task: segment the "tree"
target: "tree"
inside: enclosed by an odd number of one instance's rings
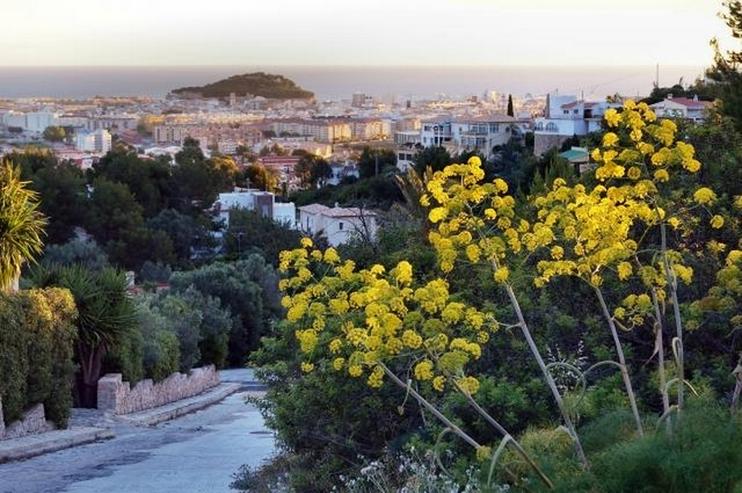
[[[256,211],[250,211],[237,209],[230,211],[229,228],[225,236],[225,249],[229,255],[245,256],[257,251],[271,264],[277,265],[280,252],[294,247],[298,245],[301,234],[297,231],[264,216]]]
[[[396,154],[394,151],[386,149],[372,149],[367,146],[365,146],[358,161],[359,174],[361,178],[369,178],[387,172],[391,169],[396,169],[397,161]]]
[[[231,159],[222,157],[211,159],[206,159],[197,142],[188,137],[184,142],[182,150],[176,154],[176,165],[173,171],[174,202],[173,206],[182,212],[190,214],[200,213],[203,209],[208,208],[215,200],[219,192],[231,190],[233,183],[236,166]]]
[[[267,191],[276,191],[278,187],[278,179],[275,173],[271,170],[260,164],[250,164],[244,168],[242,172],[238,177],[237,181],[240,186],[244,186],[248,188],[256,188]]]
[[[48,287],[55,286],[69,289],[75,300],[78,312],[76,323],[78,336],[76,347],[76,357],[79,368],[77,383],[78,403],[83,407],[95,407],[97,398],[97,383],[102,373],[104,357],[135,326],[135,310],[127,291],[126,279],[123,273],[111,268],[94,271],[79,265],[66,267],[54,267],[47,269],[39,269],[34,272],[33,281],[38,287]]]
[[[66,137],[66,132],[64,128],[60,126],[48,126],[43,132],[43,138],[48,141],[53,142],[59,142],[63,141]]]
[[[514,108],[512,94],[509,94],[508,96],[507,111],[507,115],[513,117],[514,117]]]
[[[439,171],[452,162],[451,156],[445,148],[438,146],[440,147],[426,147],[418,151],[413,159],[415,168],[418,173],[424,173],[429,166],[434,171]]]
[[[143,209],[132,194],[127,185],[102,178],[97,178],[93,183],[88,209],[85,219],[85,227],[99,242],[105,245],[110,241],[124,238],[143,225]]]
[[[723,53],[715,37],[711,42],[715,53],[714,58],[714,64],[707,72],[707,77],[716,83],[714,87],[721,101],[721,112],[734,119],[737,129],[742,130],[742,74],[739,70],[742,66],[742,49],[732,50]],[[738,41],[742,41],[742,1],[736,0],[729,0],[723,3],[727,10],[722,17],[731,31],[732,37]]]
[[[8,161],[0,163],[0,290],[7,291],[17,290],[21,269],[25,263],[32,261],[42,251],[44,230],[48,220],[39,212],[38,194],[27,187],[28,183],[21,181],[19,168]]]
[[[281,312],[280,296],[277,290],[277,275],[271,266],[259,255],[252,255],[246,259],[233,263],[214,263],[192,271],[174,273],[171,279],[171,288],[178,292],[184,292],[192,286],[204,295],[219,299],[223,307],[228,307],[236,320],[229,337],[229,362],[233,365],[243,365],[250,350],[255,349],[261,337],[268,334],[272,317]]]
[[[102,158],[93,168],[93,176],[125,184],[141,206],[143,215],[149,217],[155,215],[161,210],[168,207],[172,190],[171,166],[163,160],[144,160],[138,157],[137,152],[118,146]]]
[[[64,244],[52,244],[47,246],[41,259],[40,264],[47,267],[60,266],[82,265],[92,270],[101,270],[109,265],[108,258],[106,254],[100,246],[93,239],[79,238],[72,239]]]
[[[174,250],[180,264],[184,265],[190,263],[192,249],[197,246],[206,243],[209,238],[206,228],[201,222],[201,218],[195,218],[192,216],[183,214],[174,209],[164,209],[146,222],[147,228],[154,231],[159,231],[167,234],[172,242]]]
[[[332,170],[327,161],[317,155],[305,153],[295,166],[295,173],[304,186],[323,186],[328,178],[332,176]]]

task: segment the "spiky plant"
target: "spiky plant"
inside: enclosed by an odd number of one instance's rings
[[[32,261],[41,252],[43,245],[42,239],[47,221],[43,214],[38,211],[39,202],[37,193],[25,187],[29,183],[20,180],[20,169],[7,160],[0,164],[0,290],[5,292],[17,289],[17,285],[22,266],[26,263]]]

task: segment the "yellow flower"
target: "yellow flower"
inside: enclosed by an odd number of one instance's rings
[[[436,391],[441,392],[444,390],[446,379],[444,376],[437,376],[433,379],[432,383],[433,387]]]
[[[620,121],[620,116],[615,108],[610,108],[605,112],[604,117],[609,127],[616,127]]]
[[[396,276],[395,276],[398,283],[405,285],[409,284],[412,280],[412,266],[409,262],[405,261],[400,261],[397,265],[395,269]]]
[[[680,225],[681,223],[679,219],[675,217],[673,217],[667,220],[668,224],[674,229],[677,229]]]
[[[313,371],[315,366],[311,363],[307,362],[302,362],[301,365],[301,371],[305,373],[309,373]]]
[[[502,266],[498,268],[497,269],[494,274],[494,280],[497,282],[503,283],[504,282],[508,279],[509,275],[509,270],[506,266]]]
[[[478,461],[482,462],[486,461],[490,459],[492,455],[492,451],[490,447],[486,446],[479,446],[476,450],[476,457]]]
[[[720,229],[724,224],[724,218],[719,215],[715,215],[711,218],[710,223],[711,227],[715,229]]]
[[[348,372],[350,376],[356,378],[361,376],[362,374],[362,367],[357,364],[353,364],[348,367]]]
[[[301,246],[304,248],[310,248],[314,245],[313,244],[312,240],[308,237],[303,237],[300,241]]]
[[[445,207],[438,207],[431,210],[428,215],[429,219],[433,223],[437,223],[446,218],[448,212]]]
[[[333,366],[334,370],[338,371],[342,370],[343,367],[345,362],[345,359],[341,357],[337,357],[339,358],[335,358],[333,362]]]
[[[620,262],[617,267],[617,271],[619,279],[624,280],[630,276],[632,272],[632,267],[630,263],[626,262]]]
[[[412,349],[417,349],[421,346],[422,342],[422,338],[419,334],[412,330],[405,330],[402,336],[402,341],[404,345]]]
[[[617,143],[618,145],[619,139],[618,137],[615,133],[611,132],[607,132],[603,137],[603,138],[602,142],[604,147],[614,147]]]
[[[668,172],[664,169],[660,169],[654,172],[654,177],[656,181],[661,182],[665,182],[669,180],[669,176]]]
[[[340,258],[337,252],[334,248],[329,248],[325,251],[324,256],[324,262],[328,263],[329,264],[335,264],[340,262]]]
[[[551,257],[555,260],[559,260],[563,258],[564,252],[563,248],[560,246],[553,246],[550,251]]]
[[[630,167],[627,173],[628,177],[633,180],[638,180],[641,176],[641,172],[640,168],[633,166],[634,167]]]
[[[710,189],[706,187],[702,187],[697,190],[696,191],[693,196],[695,201],[699,204],[710,204],[716,200],[716,194]]]
[[[414,375],[416,379],[421,381],[433,379],[433,363],[427,359],[420,362],[415,366],[414,371]]]
[[[478,262],[481,254],[481,250],[476,244],[471,244],[467,246],[465,251],[468,259],[472,262]]]

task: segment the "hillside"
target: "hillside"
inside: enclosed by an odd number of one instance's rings
[[[239,96],[251,95],[260,96],[271,99],[308,99],[314,96],[313,92],[305,90],[297,85],[291,80],[280,75],[268,74],[261,72],[237,75],[213,83],[198,87],[186,87],[173,90],[171,93],[181,95],[192,94],[212,98],[228,98],[232,92]]]

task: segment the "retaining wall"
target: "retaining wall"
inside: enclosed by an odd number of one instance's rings
[[[32,407],[24,413],[23,418],[6,426],[4,421],[2,407],[2,402],[0,399],[0,440],[6,440],[44,432],[54,430],[55,426],[50,422],[46,420],[43,404],[38,404]]]
[[[219,375],[213,364],[205,367],[193,369],[188,375],[176,373],[157,383],[149,379],[141,381],[132,388],[129,382],[122,381],[122,374],[107,374],[98,381],[97,400],[98,409],[111,412],[115,414],[128,414],[164,405],[182,399],[191,397],[219,384]]]

